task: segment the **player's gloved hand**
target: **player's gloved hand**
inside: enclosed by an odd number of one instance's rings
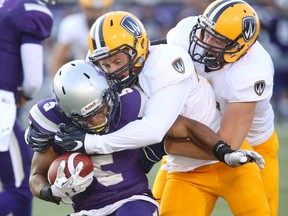
[[[55,137],[55,144],[62,147],[63,148],[67,151],[83,153],[87,153],[85,151],[84,143],[86,132],[85,130],[78,128],[75,127],[71,125],[67,125],[63,123],[59,124],[59,129],[56,134]]]
[[[264,164],[265,162],[262,156],[256,152],[248,150],[240,150],[234,151],[236,150],[231,149],[231,147],[221,140],[214,145],[213,149],[213,153],[216,158],[220,161],[223,162],[229,166],[232,167],[242,166],[243,165],[250,162],[254,162],[262,169],[264,168]]]
[[[57,175],[54,183],[51,187],[52,195],[57,197],[61,197],[63,199],[70,198],[77,194],[78,194],[86,190],[87,187],[92,183],[93,179],[93,172],[84,177],[82,177],[79,175],[82,170],[84,166],[83,162],[80,162],[75,169],[74,173],[68,178],[67,179],[64,172],[65,166],[65,161],[62,161],[59,166],[57,171]]]
[[[245,150],[238,150],[231,153],[228,153],[224,155],[224,160],[226,164],[232,167],[235,167],[243,165],[250,162],[255,162],[258,166],[258,167],[262,169],[264,168],[264,164],[265,162],[262,156],[256,152],[255,151]]]
[[[154,165],[156,163],[160,161],[164,155],[167,155],[167,152],[165,151],[165,147],[164,143],[165,137],[161,142],[156,144],[144,147],[143,147],[142,151],[140,155],[139,161],[140,165],[145,173],[147,174],[152,168]]]
[[[35,131],[31,125],[26,129],[25,134],[25,140],[28,145],[36,152],[44,152],[49,148],[51,143],[54,142],[54,136],[50,135],[44,134],[40,132]]]

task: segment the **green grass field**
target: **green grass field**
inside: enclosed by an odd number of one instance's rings
[[[277,125],[277,129],[279,137],[280,143],[279,159],[280,165],[280,195],[279,212],[279,216],[286,216],[288,211],[288,170],[287,166],[288,162],[288,123],[285,124]],[[72,208],[68,205],[61,204],[60,206],[43,201],[38,199],[34,199],[33,216],[64,216],[72,212]],[[231,216],[232,214],[225,202],[221,199],[219,199],[212,215],[213,216]],[[154,177],[155,177],[158,166],[155,166],[149,175],[150,185],[152,185]]]

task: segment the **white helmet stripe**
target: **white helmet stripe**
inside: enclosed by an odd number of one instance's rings
[[[226,1],[222,1],[218,4],[217,4],[210,10],[211,11],[207,13],[207,17],[214,22],[216,22],[220,16],[223,12],[224,11],[229,7],[232,5],[238,4],[239,3],[243,3],[241,4],[246,3],[240,0],[228,0]]]
[[[101,16],[103,17],[98,18],[94,24],[91,33],[90,31],[91,37],[94,39],[93,43],[93,47],[94,49],[98,49],[102,47],[106,47],[105,46],[103,34],[103,24],[105,17],[106,16]]]

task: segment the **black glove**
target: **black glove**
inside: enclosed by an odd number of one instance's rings
[[[160,161],[164,155],[167,155],[167,153],[165,150],[164,143],[165,137],[161,142],[156,144],[144,147],[143,147],[142,151],[140,155],[139,161],[140,165],[145,173],[147,174],[152,168],[154,165],[156,163]]]
[[[25,134],[25,140],[28,145],[36,152],[44,152],[49,148],[51,143],[54,142],[54,136],[41,133],[34,130],[32,125],[31,125],[26,129]]]
[[[86,132],[85,130],[78,128],[77,128],[73,126],[63,124],[65,123],[60,123],[59,125],[59,129],[56,134],[55,137],[55,144],[63,148],[67,151],[74,152],[85,153],[84,143]]]

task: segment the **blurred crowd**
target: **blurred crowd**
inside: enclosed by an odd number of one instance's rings
[[[259,40],[272,57],[275,69],[275,77],[274,94],[272,100],[277,121],[288,121],[288,36],[288,0],[247,0],[253,6],[257,12],[261,22],[261,27]],[[175,26],[176,23],[183,18],[188,16],[201,14],[211,0],[133,0],[115,0],[115,3],[110,10],[122,10],[130,12],[138,16],[145,26],[150,38],[150,40],[164,38],[169,29]],[[53,50],[57,40],[60,23],[65,17],[69,15],[83,12],[83,8],[80,7],[77,0],[58,0],[58,4],[54,6],[49,6],[54,16],[54,23],[51,37],[45,41],[45,52],[44,56],[45,62],[45,79],[39,96],[35,99],[27,103],[20,111],[20,119],[25,127],[28,123],[27,114],[29,109],[40,99],[52,95],[52,79],[56,71],[55,67],[52,67],[53,63]],[[71,51],[68,61],[76,58]],[[77,25],[74,31],[78,31]],[[82,57],[85,58],[86,54],[85,52]]]

